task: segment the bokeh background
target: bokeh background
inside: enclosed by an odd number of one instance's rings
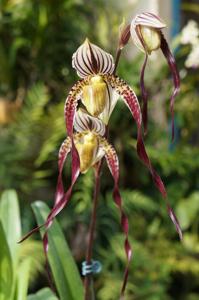
[[[130,238],[134,251],[134,255],[131,265],[126,299],[155,300],[195,300],[199,299],[199,242],[198,238],[199,188],[199,128],[198,124],[199,110],[198,96],[199,66],[199,1],[161,0],[138,1],[134,0],[55,0],[0,0],[0,192],[10,189],[17,191],[20,205],[22,227],[24,234],[36,225],[30,204],[38,199],[52,206],[57,176],[57,155],[59,147],[66,134],[63,113],[64,102],[70,88],[77,79],[76,74],[71,65],[71,58],[73,53],[86,37],[114,55],[118,38],[118,29],[124,16],[128,22],[137,12],[150,11],[158,14],[169,24],[165,33],[175,54],[181,77],[181,92],[176,100],[175,109],[176,137],[174,143],[171,143],[169,100],[172,88],[172,80],[166,63],[161,53],[152,55],[146,71],[146,83],[149,93],[149,130],[146,139],[146,146],[155,167],[161,175],[167,187],[170,201],[181,223],[184,235],[184,240],[180,243],[174,227],[168,217],[165,205],[153,184],[149,173],[138,159],[135,147],[136,130],[129,112],[123,103],[119,102],[111,118],[110,133],[110,141],[114,144],[119,156],[121,172],[120,184],[124,203],[124,208],[130,220]],[[94,257],[103,263],[103,272],[95,278],[96,300],[117,300],[126,259],[123,249],[123,238],[119,222],[119,214],[113,202],[111,193],[113,185],[108,169],[104,167],[103,174],[94,251]],[[84,260],[90,215],[93,186],[93,174],[92,170],[80,178],[76,186],[70,203],[58,218],[67,240],[78,265]],[[29,282],[29,293],[33,293],[43,287],[48,286],[44,264],[43,252],[39,234],[35,234],[33,238],[21,245],[23,249],[20,260],[32,256],[31,274]],[[136,93],[140,98],[139,75],[144,56],[130,42],[123,52],[117,73],[135,88]],[[66,186],[70,179],[70,160],[65,170]]]

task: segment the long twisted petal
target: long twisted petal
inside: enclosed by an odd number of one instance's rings
[[[104,145],[105,157],[109,168],[114,180],[114,184],[113,195],[114,200],[120,211],[121,217],[121,223],[122,229],[125,235],[125,241],[124,245],[127,258],[127,264],[125,270],[122,288],[121,289],[121,297],[124,294],[128,278],[129,268],[131,258],[132,254],[132,250],[129,242],[128,237],[129,228],[128,219],[123,210],[122,205],[122,199],[119,190],[119,163],[118,158],[116,152],[112,146],[104,139],[103,138],[102,143]]]
[[[43,240],[44,250],[46,254],[48,250],[48,237],[47,230],[49,229],[53,222],[53,220],[61,211],[67,204],[70,199],[73,187],[75,183],[79,176],[80,172],[80,167],[79,156],[75,147],[72,147],[72,167],[71,184],[69,188],[65,194],[57,203],[53,208],[48,216],[46,221],[45,224],[45,233],[43,237]]]
[[[106,75],[103,80],[107,80],[116,91],[123,97],[124,101],[130,110],[135,121],[137,126],[138,131],[137,136],[137,151],[138,155],[142,161],[149,170],[152,176],[154,182],[158,190],[159,190],[166,202],[168,213],[171,219],[174,224],[179,235],[180,239],[182,239],[182,234],[180,226],[178,221],[168,201],[167,197],[167,193],[163,182],[161,178],[158,174],[153,167],[147,154],[143,140],[142,133],[142,119],[141,112],[138,100],[136,95],[134,92],[125,81],[113,75]]]
[[[71,195],[72,189],[78,177],[80,172],[79,169],[79,156],[74,146],[72,149],[72,162],[73,160],[72,169],[71,184],[69,188],[65,194],[64,193],[63,185],[61,177],[64,163],[68,154],[70,151],[72,146],[71,143],[71,139],[67,138],[63,144],[62,145],[59,152],[59,163],[58,161],[59,169],[59,174],[58,178],[56,194],[55,199],[55,204],[47,218],[45,223],[37,227],[32,230],[21,239],[20,242],[24,241],[25,240],[34,233],[38,231],[40,229],[45,226],[46,227],[45,232],[43,239],[43,242],[45,254],[47,254],[48,248],[48,241],[47,230],[49,229],[53,222],[53,220],[60,211],[65,207],[69,200]]]
[[[170,108],[172,119],[172,140],[174,140],[174,103],[175,99],[179,92],[180,88],[180,78],[175,59],[172,53],[171,52],[167,42],[165,38],[164,37],[163,33],[161,33],[161,49],[168,63],[173,79],[174,89],[170,99]]]

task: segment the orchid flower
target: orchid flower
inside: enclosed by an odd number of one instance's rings
[[[77,50],[73,56],[73,67],[76,69],[77,73],[82,79],[73,86],[66,100],[65,107],[65,118],[68,135],[73,139],[73,127],[77,127],[77,123],[85,124],[80,120],[74,124],[78,101],[81,101],[85,106],[88,112],[99,118],[103,114],[105,114],[107,121],[117,101],[116,99],[120,96],[129,109],[137,126],[137,151],[138,155],[142,161],[149,170],[156,186],[162,195],[166,202],[168,213],[175,226],[181,240],[182,235],[179,223],[168,201],[165,187],[160,177],[154,169],[147,154],[143,140],[142,133],[142,116],[140,106],[136,94],[128,84],[124,80],[113,74],[114,72],[114,62],[112,56],[93,44],[91,44],[87,39]],[[126,270],[126,278],[123,284],[123,293],[125,288],[128,271],[128,267]],[[118,194],[117,185],[115,185],[115,196]],[[111,171],[113,176],[117,177],[114,171]],[[110,97],[114,94],[118,95],[118,97]],[[109,169],[111,164],[113,163],[109,163]],[[108,98],[106,91],[108,92]]]
[[[66,100],[65,107],[65,114],[66,126],[68,134],[71,138],[73,133],[74,119],[75,114],[79,100],[81,100],[89,113],[99,117],[101,114],[105,114],[108,119],[113,107],[115,106],[117,97],[105,96],[104,90],[107,89],[121,97],[129,109],[137,126],[137,151],[138,155],[142,161],[149,170],[156,186],[167,203],[168,212],[175,225],[180,237],[182,236],[179,224],[167,200],[167,193],[164,184],[159,176],[154,169],[147,154],[143,140],[142,133],[142,116],[140,106],[136,94],[128,84],[124,80],[113,74],[114,68],[114,61],[112,56],[100,48],[95,45],[90,43],[87,39],[76,51],[73,56],[73,61],[72,65],[76,69],[77,73],[82,79],[73,86]],[[98,94],[96,98],[93,97],[94,94]],[[89,93],[86,92],[90,89]]]
[[[175,59],[170,50],[167,42],[161,30],[166,27],[166,24],[157,16],[151,13],[143,13],[138,15],[132,20],[130,29],[132,40],[133,38],[134,43],[141,51],[145,53],[145,58],[141,73],[140,80],[140,85],[142,94],[143,104],[143,121],[145,132],[146,134],[147,130],[148,108],[148,97],[147,92],[145,88],[144,79],[145,70],[148,58],[148,56],[154,51],[161,49],[163,54],[166,59],[171,71],[173,79],[174,89],[170,99],[170,109],[172,117],[172,139],[174,139],[174,101],[179,91],[180,85],[180,79],[176,64]]]
[[[114,61],[112,55],[106,52],[95,45],[90,43],[87,38],[84,43],[77,50],[73,55],[72,60],[72,65],[76,70],[79,77],[83,78],[81,94],[81,100],[87,110],[90,114],[99,118],[107,125],[111,114],[118,100],[118,96],[112,88],[108,82],[104,81],[102,75],[108,74],[112,74],[114,70],[115,66]]]
[[[108,167],[113,177],[114,182],[113,195],[114,200],[120,211],[121,215],[121,223],[122,229],[125,235],[125,250],[127,257],[127,266],[124,275],[124,279],[121,293],[123,294],[126,285],[128,273],[128,267],[131,259],[132,251],[128,239],[128,220],[122,208],[122,199],[119,190],[119,161],[115,149],[108,142],[104,136],[105,134],[105,126],[102,121],[86,113],[86,111],[80,109],[76,112],[74,124],[74,130],[72,138],[68,137],[65,139],[60,148],[58,158],[58,164],[59,174],[57,184],[55,202],[53,207],[44,224],[34,229],[25,236],[21,241],[23,241],[33,233],[45,225],[45,233],[43,237],[43,240],[45,255],[48,251],[48,234],[47,230],[51,227],[54,219],[67,204],[70,200],[72,189],[80,174],[80,173],[84,174],[92,167],[96,167],[98,162],[104,157],[105,157]],[[67,157],[70,152],[72,152],[72,177],[71,184],[65,194],[64,190],[62,176],[63,168]],[[75,148],[72,146],[74,141]]]

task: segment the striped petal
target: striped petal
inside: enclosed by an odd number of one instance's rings
[[[179,223],[172,209],[171,208],[167,198],[167,193],[163,182],[161,178],[155,170],[152,165],[145,148],[142,135],[142,119],[141,112],[138,100],[136,95],[134,92],[123,80],[116,76],[112,75],[104,75],[104,80],[108,81],[111,86],[120,94],[131,112],[134,119],[136,123],[138,132],[137,135],[137,153],[141,160],[149,170],[152,176],[155,185],[162,195],[166,202],[170,218],[174,224],[181,240],[182,234]]]
[[[146,12],[147,13],[138,14],[132,21],[133,26],[136,27],[138,25],[140,25],[154,28],[161,29],[166,27],[166,25],[159,17],[152,13]]]
[[[78,81],[72,88],[69,93],[65,103],[64,113],[65,117],[66,127],[68,135],[72,138],[73,130],[73,126],[75,114],[77,108],[78,100],[80,100],[82,93],[83,87],[90,83],[86,77],[85,79]]]
[[[97,46],[91,43],[90,43],[88,39],[85,40],[85,41],[77,50],[73,55],[72,60],[72,67],[76,69],[77,73],[80,78],[84,78],[88,76],[88,75],[99,74],[112,74],[114,69],[114,60],[112,56]]]
[[[104,139],[101,142],[104,148],[106,161],[110,171],[113,177],[114,182],[113,197],[115,202],[117,206],[120,211],[121,217],[121,224],[123,232],[125,235],[125,239],[124,246],[127,258],[127,263],[124,274],[123,283],[121,290],[121,298],[124,294],[128,278],[129,268],[131,258],[132,254],[132,250],[128,239],[129,228],[128,219],[123,210],[122,205],[122,200],[119,189],[119,161],[116,152],[112,146]]]
[[[93,131],[97,134],[104,136],[105,132],[105,126],[102,121],[97,118],[90,116],[85,110],[81,109],[80,109],[76,112],[75,116],[74,127],[77,132],[92,131]]]

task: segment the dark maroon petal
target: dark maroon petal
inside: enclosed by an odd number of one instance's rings
[[[105,153],[105,157],[109,168],[114,180],[113,198],[120,211],[121,217],[121,223],[122,229],[125,235],[125,241],[124,246],[127,258],[127,264],[125,270],[121,292],[121,297],[124,294],[128,278],[129,268],[131,258],[132,254],[132,250],[130,244],[128,240],[128,232],[129,230],[128,219],[124,212],[122,208],[122,199],[119,190],[119,163],[117,155],[115,151],[111,145],[106,145],[106,147],[104,147]]]
[[[140,79],[140,84],[141,92],[143,103],[142,115],[143,119],[144,131],[145,135],[147,133],[148,117],[148,96],[147,92],[145,88],[144,78],[145,70],[148,58],[148,54],[146,52],[144,63],[142,67]]]
[[[166,59],[170,69],[173,79],[173,81],[174,89],[170,99],[170,108],[172,119],[172,140],[174,140],[174,103],[175,99],[179,92],[180,88],[180,78],[175,59],[173,55],[170,50],[169,46],[162,32],[161,33],[161,49]]]
[[[82,91],[83,87],[89,83],[88,80],[88,78],[84,78],[86,79],[80,80],[72,87],[72,88],[69,93],[65,103],[64,114],[65,115],[66,127],[69,137],[73,138],[72,137],[73,131],[73,126],[75,113],[77,108],[78,101],[80,98]]]
[[[46,224],[43,224],[33,229],[21,238],[19,242],[17,243],[21,243],[31,236],[33,234],[36,232],[38,232],[40,229],[41,228]]]
[[[126,104],[130,110],[135,121],[137,126],[137,153],[141,160],[149,170],[152,176],[155,185],[162,195],[166,202],[168,208],[168,206],[170,207],[169,202],[168,204],[167,193],[164,184],[160,177],[153,167],[147,154],[143,140],[142,133],[142,119],[141,112],[138,100],[136,95],[132,89],[125,82],[125,81],[113,75],[108,75],[103,79],[107,80],[112,87],[115,88],[116,92],[122,96]],[[169,211],[169,215],[177,230],[180,237],[181,238],[182,237],[182,233],[178,222],[177,219],[170,209]]]

